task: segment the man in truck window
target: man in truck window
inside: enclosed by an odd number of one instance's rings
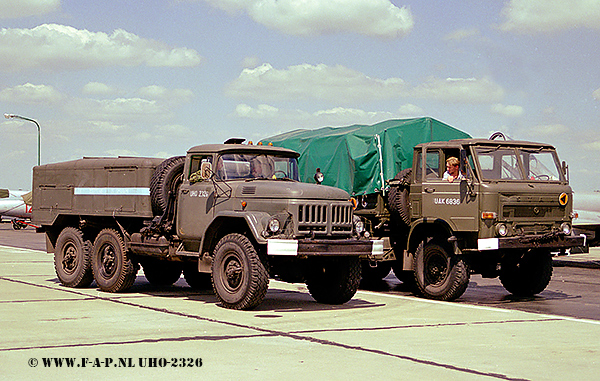
[[[446,169],[447,169],[443,176],[443,180],[445,180],[449,182],[453,182],[456,179],[461,180],[464,178],[462,174],[459,170],[459,160],[455,157],[449,157],[446,161]]]

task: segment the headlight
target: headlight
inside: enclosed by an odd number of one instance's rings
[[[280,223],[278,219],[276,218],[272,218],[269,220],[268,227],[269,231],[274,234],[275,233],[277,233],[280,229]]]
[[[357,235],[358,233],[359,237],[361,235],[365,232],[365,227],[363,222],[358,216],[354,216],[353,221],[354,229]]]
[[[497,225],[496,226],[496,231],[497,235],[504,237],[505,236],[508,234],[508,227],[504,224],[499,224]]]
[[[570,235],[571,233],[571,225],[569,223],[565,222],[561,224],[561,231],[566,235]]]

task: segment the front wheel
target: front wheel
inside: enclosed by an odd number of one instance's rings
[[[331,258],[325,257],[315,259],[307,265],[306,284],[310,294],[318,303],[333,304],[342,304],[350,300],[355,294],[359,286],[361,278],[361,267],[360,260],[356,257]]]
[[[119,292],[124,291],[133,285],[137,274],[137,265],[130,259],[125,247],[123,240],[117,231],[109,228],[101,230],[96,238],[92,250],[91,260],[94,279],[101,290],[108,292]]]
[[[450,301],[458,298],[466,291],[469,281],[470,276],[468,267],[464,261],[458,256],[451,256],[445,248],[437,244],[431,243],[421,243],[415,255],[415,279],[420,292],[426,298],[439,300]]]
[[[214,251],[215,255],[212,266],[212,278],[214,291],[224,307],[233,309],[244,310],[253,309],[261,303],[267,291],[269,282],[267,270],[249,239],[241,234],[233,233],[225,236],[218,243]]]
[[[531,250],[521,255],[506,255],[501,263],[500,280],[505,289],[516,296],[532,296],[541,292],[546,288],[550,281],[553,273],[551,254],[545,250]]]

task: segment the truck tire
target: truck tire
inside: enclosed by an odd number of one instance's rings
[[[342,304],[350,300],[355,294],[359,286],[361,278],[361,269],[360,260],[356,257],[332,258],[323,257],[321,258],[314,258],[312,262],[307,265],[306,284],[311,295],[317,302],[328,304]]]
[[[149,283],[156,286],[168,286],[172,285],[180,279],[182,272],[181,263],[174,262],[154,259],[150,258],[151,259],[145,259],[142,263],[144,274]]]
[[[425,297],[431,299],[450,301],[458,298],[466,291],[469,281],[470,276],[468,267],[464,261],[459,257],[450,255],[448,251],[442,246],[434,243],[422,243],[418,247],[415,257],[415,277],[416,283],[421,294]]]
[[[96,238],[92,249],[91,260],[94,279],[99,288],[103,291],[110,292],[121,292],[127,290],[135,281],[137,273],[137,267],[128,256],[123,240],[118,232],[113,229],[108,228],[100,231]]]
[[[185,156],[176,156],[165,160],[156,168],[151,178],[150,185],[151,204],[154,215],[161,216],[166,210],[170,192],[177,192],[180,184],[181,184],[183,171],[185,160]]]
[[[553,270],[552,265],[552,260],[550,252],[545,250],[531,250],[522,256],[516,255],[506,255],[501,263],[500,280],[505,289],[512,294],[518,296],[532,296],[541,292],[546,288],[551,279]]]
[[[79,229],[72,227],[65,227],[60,233],[56,242],[54,254],[55,270],[58,278],[62,284],[68,287],[87,287],[92,283],[93,279],[89,253],[91,244],[89,241],[84,241],[83,232]]]
[[[261,303],[267,292],[269,280],[267,270],[249,239],[241,234],[233,233],[225,236],[219,241],[214,250],[215,255],[212,265],[212,279],[214,292],[224,307],[233,309],[244,310],[253,309]]]
[[[410,223],[409,194],[409,187],[406,185],[402,185],[398,186],[393,186],[389,189],[388,202],[391,214],[396,220],[402,224],[409,225]],[[395,179],[402,180],[403,183],[409,184],[412,172],[412,168],[407,168],[398,173],[395,177]]]

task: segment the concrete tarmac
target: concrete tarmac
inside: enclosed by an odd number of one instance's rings
[[[63,287],[56,278],[52,255],[41,251],[0,246],[0,379],[88,379],[95,378],[164,379],[168,377],[214,380],[279,380],[440,379],[530,379],[535,380],[598,379],[600,374],[600,321],[586,320],[398,296],[361,291],[347,304],[338,307],[315,303],[303,285],[271,281],[265,301],[254,311],[234,311],[220,307],[214,294],[189,289],[181,278],[174,287],[159,289],[147,283],[141,271],[131,291],[120,294],[103,293],[95,288],[74,289]]]

